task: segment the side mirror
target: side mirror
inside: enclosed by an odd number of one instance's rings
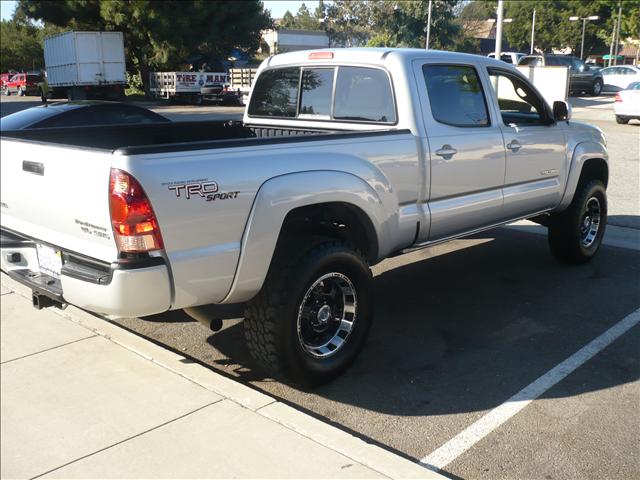
[[[570,120],[571,116],[571,105],[564,101],[555,101],[553,104],[553,116],[556,121],[566,121]]]

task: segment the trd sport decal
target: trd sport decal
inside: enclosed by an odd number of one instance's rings
[[[232,199],[236,199],[240,191],[226,192],[219,192],[218,183],[206,179],[201,180],[181,181],[164,183],[170,191],[175,193],[176,198],[182,198],[191,199],[192,197],[196,197],[204,198],[206,202],[212,201]]]

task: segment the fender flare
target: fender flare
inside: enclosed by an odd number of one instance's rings
[[[249,300],[261,289],[269,269],[283,223],[288,213],[297,208],[320,203],[339,202],[350,204],[358,208],[367,215],[375,231],[380,252],[386,248],[390,238],[389,231],[393,219],[397,219],[397,215],[389,216],[377,191],[362,179],[352,174],[344,172],[319,170],[287,174],[272,178],[261,185],[255,199],[242,238],[240,255],[233,282],[228,294],[221,303],[237,303]]]
[[[573,151],[566,184],[562,199],[554,211],[561,211],[567,208],[570,204],[576,191],[583,168],[586,162],[593,159],[599,159],[604,161],[608,169],[608,155],[604,146],[598,142],[592,141],[586,141],[577,144]]]

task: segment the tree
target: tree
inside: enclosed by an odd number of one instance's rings
[[[322,24],[324,20],[324,3],[320,4],[313,14],[311,13],[306,5],[303,2],[295,16],[293,16],[290,11],[286,11],[280,24],[281,28],[305,30],[315,31],[323,29]]]
[[[60,32],[59,28],[48,24],[44,25],[36,25],[28,19],[22,11],[17,9],[11,19],[2,21],[0,29],[0,71],[5,72],[12,70],[19,71],[38,70],[44,68],[43,39],[47,36]]]
[[[326,28],[333,44],[349,46],[367,45],[372,46],[425,48],[428,11],[428,0],[399,1],[395,0],[362,1],[346,0],[337,0],[327,8]],[[455,16],[461,4],[460,0],[433,0],[432,21],[430,35],[430,48],[452,50],[466,50],[472,47],[461,34],[461,29],[456,20]]]
[[[522,50],[529,49],[533,9],[536,8],[535,46],[543,51],[570,46],[574,52],[579,52],[582,35],[582,21],[568,21],[571,16],[584,17],[598,15],[599,19],[595,21],[587,21],[585,28],[585,57],[591,53],[608,51],[611,40],[611,33],[617,18],[619,0],[561,0],[553,1],[533,0],[528,2],[512,1],[505,2],[505,16],[513,19],[512,23],[504,26],[505,37],[510,45]],[[640,2],[624,1],[621,28],[621,38],[640,35]]]
[[[296,22],[295,18],[289,10],[287,10],[284,15],[281,21],[279,26],[282,28],[291,29],[295,29],[296,27]]]
[[[195,57],[225,60],[232,50],[253,51],[258,47],[261,30],[272,27],[271,19],[260,0],[251,0],[240,2],[225,0],[214,2],[195,0],[184,1],[168,0],[113,0],[109,1],[89,0],[76,1],[72,0],[20,0],[19,7],[31,18],[71,29],[123,31],[128,67],[139,74],[146,90],[148,89],[149,71],[156,69],[176,69]]]

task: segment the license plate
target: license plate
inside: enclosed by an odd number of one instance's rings
[[[62,259],[61,252],[50,247],[38,244],[36,246],[39,266],[41,272],[47,274],[56,278],[60,278],[60,274],[62,266]]]

